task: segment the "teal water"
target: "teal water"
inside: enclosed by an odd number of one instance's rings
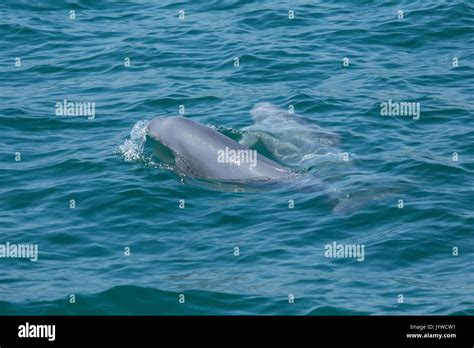
[[[18,0],[0,2],[0,159],[0,242],[38,244],[39,261],[0,257],[0,314],[304,314],[321,315],[474,314],[474,238],[473,234],[474,112],[474,4],[470,1],[301,1],[283,2],[211,1],[205,2],[71,0],[67,2]],[[158,116],[174,116],[184,104],[186,117],[211,126],[239,141],[246,134],[244,128],[254,124],[248,110],[261,101],[286,109],[292,104],[299,117],[339,135],[339,151],[349,153],[349,162],[322,160],[297,168],[304,173],[304,182],[324,182],[322,191],[291,184],[259,192],[227,192],[182,180],[153,157],[151,140],[134,139],[133,127]],[[380,116],[380,104],[389,100],[421,103],[421,118]],[[56,116],[55,104],[64,100],[95,102],[95,118]],[[325,246],[333,242],[364,245],[364,261],[325,257]],[[341,210],[333,193],[350,196],[351,203]],[[295,18],[289,20],[287,11],[294,10]],[[130,67],[124,66],[124,57],[130,57]],[[179,200],[185,200],[185,209],[179,209]],[[179,303],[179,294],[185,294],[185,303]],[[178,11],[185,10],[185,18],[180,20]],[[75,304],[70,303],[70,294],[76,294]],[[401,8],[405,18],[396,18]],[[18,56],[22,66],[14,66]],[[237,56],[241,66],[233,66]]]

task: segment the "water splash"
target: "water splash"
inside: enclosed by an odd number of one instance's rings
[[[149,121],[145,120],[141,120],[136,122],[131,131],[130,136],[123,144],[119,146],[118,151],[123,157],[127,162],[137,162],[144,159],[144,146],[146,141],[147,129]]]

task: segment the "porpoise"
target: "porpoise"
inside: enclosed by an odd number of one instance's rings
[[[170,150],[173,156],[175,166],[184,174],[193,177],[212,180],[249,183],[254,182],[271,182],[283,180],[295,174],[291,170],[282,166],[274,161],[239,143],[212,128],[185,117],[175,116],[163,118],[154,118],[148,125],[147,134]]]

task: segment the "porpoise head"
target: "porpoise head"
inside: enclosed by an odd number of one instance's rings
[[[266,102],[262,102],[264,103],[256,103],[250,111],[250,114],[252,118],[256,123],[260,123],[265,120],[271,117],[276,115],[278,110],[273,104]]]
[[[148,125],[148,133],[150,136],[164,144],[164,145],[173,144],[175,139],[179,136],[183,126],[194,122],[181,116],[174,116],[172,117],[160,118],[156,118],[151,121]]]

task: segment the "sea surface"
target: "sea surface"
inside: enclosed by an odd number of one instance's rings
[[[0,5],[0,243],[38,245],[38,260],[0,257],[0,314],[321,315],[474,315],[474,120],[474,3],[470,1],[179,1],[174,1],[5,0]],[[154,118],[181,115],[210,126],[239,142],[246,134],[245,128],[255,123],[248,111],[262,101],[293,112],[294,116],[339,135],[339,152],[348,156],[342,161],[317,155],[311,165],[291,166],[304,176],[304,184],[284,184],[261,190],[222,190],[184,179],[161,164],[153,154],[153,143],[146,135],[146,123]],[[381,106],[387,101],[419,103],[420,116],[381,116]],[[95,117],[58,115],[57,103],[70,102],[95,102]],[[363,246],[363,261],[354,257],[328,257],[327,247],[333,243]],[[314,156],[299,147],[297,155]],[[273,158],[260,144],[255,149]]]

